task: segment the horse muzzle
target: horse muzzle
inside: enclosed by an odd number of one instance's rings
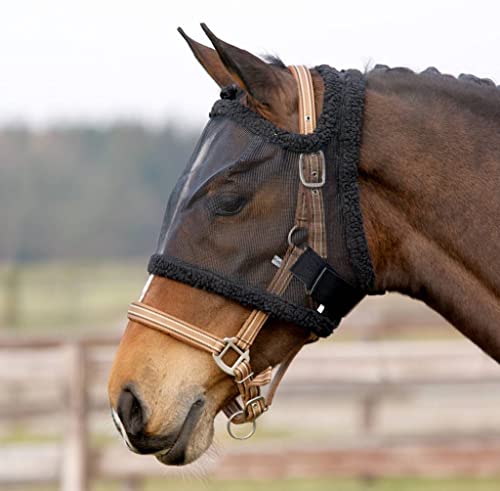
[[[169,427],[175,427],[163,434],[155,435],[147,430],[150,411],[145,402],[140,398],[132,387],[125,387],[120,395],[116,410],[112,409],[113,420],[119,432],[130,450],[139,454],[156,456],[159,461],[167,465],[183,465],[195,459],[188,456],[188,446],[205,407],[205,397],[201,394],[191,397],[192,403],[180,402],[175,412],[175,421],[169,423]]]

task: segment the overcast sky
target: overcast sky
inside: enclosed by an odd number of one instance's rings
[[[23,121],[36,126],[77,120],[107,122],[122,118],[135,119],[154,124],[170,121],[186,121],[190,124],[202,124],[219,90],[198,64],[176,30],[179,25],[199,41],[206,42],[198,22],[205,22],[220,38],[257,54],[276,53],[287,63],[319,64],[327,63],[338,68],[363,68],[368,62],[409,67],[419,71],[433,64],[442,71],[456,75],[463,72],[490,77],[500,84],[500,31],[499,27],[500,1],[388,1],[320,1],[204,0],[0,0],[0,124]]]

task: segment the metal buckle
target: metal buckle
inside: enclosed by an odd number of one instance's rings
[[[224,372],[234,377],[235,373],[234,371],[237,366],[244,361],[249,361],[250,357],[249,354],[249,350],[243,351],[235,344],[235,338],[225,338],[222,340],[226,343],[222,351],[218,354],[212,354],[213,358],[220,369]],[[238,356],[238,359],[230,366],[223,361],[222,359],[230,349],[234,350]]]
[[[307,188],[319,188],[323,187],[326,181],[326,168],[324,154],[320,149],[317,153],[321,163],[321,180],[318,182],[310,182],[305,179],[304,172],[303,164],[304,154],[300,154],[299,161],[299,176],[302,184]]]
[[[256,405],[259,400],[262,400],[264,403],[265,408],[263,412],[266,412],[268,408],[265,398],[263,395],[259,395],[249,400],[245,403],[245,409],[249,406],[253,406],[255,403]]]

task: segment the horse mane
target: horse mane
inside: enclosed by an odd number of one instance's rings
[[[500,86],[496,85],[492,79],[488,78],[481,78],[471,74],[461,73],[458,77],[448,74],[441,73],[436,67],[429,67],[419,73],[405,67],[394,67],[392,68],[386,65],[380,64],[376,64],[372,69],[367,72],[367,75],[381,73],[404,74],[427,76],[438,78],[445,80],[453,80],[462,82],[466,84],[471,84],[477,86],[500,89]]]
[[[366,71],[365,76],[373,74],[387,73],[394,74],[407,74],[434,77],[437,79],[458,81],[467,84],[475,86],[500,89],[500,85],[498,85],[491,79],[478,77],[472,74],[461,73],[456,77],[450,74],[442,73],[435,67],[431,66],[418,73],[406,67],[391,67],[381,64],[376,64],[373,68]],[[274,54],[266,54],[261,57],[268,63],[279,68],[287,68],[287,67],[280,57]]]
[[[431,66],[420,72],[416,72],[406,67],[391,67],[381,64],[377,64],[372,68],[367,68],[363,74],[368,83],[373,82],[379,89],[391,91],[406,90],[420,90],[420,94],[425,93],[432,97],[451,97],[485,117],[490,116],[497,122],[500,118],[500,87],[491,78],[483,78],[470,74],[462,73],[456,77],[450,74],[442,73],[436,68]],[[279,56],[272,54],[266,54],[261,57],[268,63],[278,68],[287,69],[286,65]]]
[[[365,78],[369,87],[375,90],[389,93],[410,94],[413,99],[418,98],[422,101],[427,100],[427,103],[433,104],[438,101],[443,101],[447,105],[452,101],[457,105],[475,114],[481,118],[500,123],[500,88],[490,78],[482,78],[469,74],[461,74],[457,77],[447,74],[443,74],[433,66],[419,73],[404,67],[391,68],[384,65],[376,65],[372,69],[365,72]]]

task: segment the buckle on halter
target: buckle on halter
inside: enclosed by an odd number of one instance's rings
[[[319,160],[320,164],[320,170],[312,169],[311,174],[312,178],[319,178],[319,180],[314,181],[307,181],[304,174],[304,167],[303,162],[306,154],[302,154],[300,154],[299,161],[299,174],[300,180],[303,186],[307,188],[320,188],[324,186],[326,182],[326,168],[324,155],[321,150],[314,154],[307,154],[307,155],[311,157],[314,155]]]
[[[263,402],[264,407],[263,412],[267,411],[269,406],[267,404],[264,395],[260,395],[258,396],[253,398],[245,402],[245,408],[246,410],[249,406],[254,409],[258,408],[259,404],[259,401],[262,400]]]
[[[235,369],[238,365],[244,361],[249,361],[250,357],[249,354],[249,350],[244,351],[239,348],[235,343],[235,338],[224,338],[225,346],[219,354],[212,354],[213,358],[220,369],[224,372],[234,377],[235,375]],[[231,366],[225,363],[222,358],[225,356],[231,348],[238,356],[238,358]]]

